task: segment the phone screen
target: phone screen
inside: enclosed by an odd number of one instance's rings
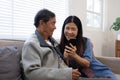
[[[70,42],[74,47],[76,44],[76,39],[70,39],[67,44],[69,47]]]

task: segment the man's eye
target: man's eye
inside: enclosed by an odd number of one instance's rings
[[[55,23],[52,23],[52,25],[55,25]]]

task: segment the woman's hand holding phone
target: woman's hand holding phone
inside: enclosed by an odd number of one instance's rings
[[[65,53],[67,54],[64,54],[68,56],[66,57],[69,57],[74,58],[76,55],[76,50],[77,50],[76,46],[75,46],[70,43],[68,44],[70,45],[66,45],[65,48]]]

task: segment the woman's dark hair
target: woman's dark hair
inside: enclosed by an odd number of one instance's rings
[[[79,18],[75,16],[70,16],[66,18],[63,24],[62,29],[61,37],[60,42],[60,47],[62,54],[64,52],[65,46],[67,42],[67,40],[64,34],[65,25],[72,22],[75,23],[78,29],[78,32],[76,38],[76,42],[75,42],[77,49],[77,55],[78,53],[81,57],[82,56],[82,52],[83,52],[86,46],[85,47],[85,42],[83,37],[82,24]]]
[[[41,20],[43,20],[45,22],[49,21],[49,19],[55,17],[55,14],[52,12],[46,9],[43,9],[39,11],[38,12],[35,17],[34,20],[34,24],[36,28],[38,27],[40,19]]]

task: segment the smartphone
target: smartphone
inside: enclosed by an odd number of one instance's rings
[[[67,43],[68,46],[71,46],[69,44],[71,43],[74,47],[76,44],[76,39],[70,39]]]

